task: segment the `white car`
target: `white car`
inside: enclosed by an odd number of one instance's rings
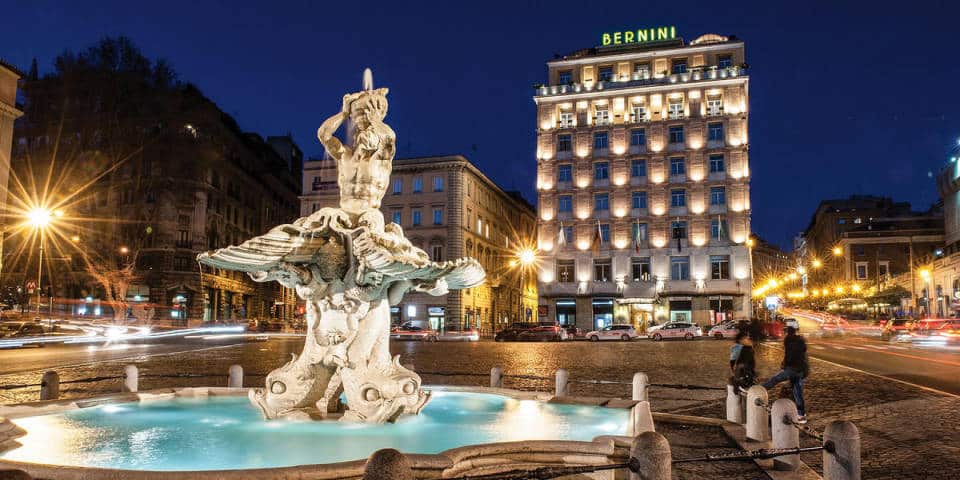
[[[736,324],[732,323],[722,323],[712,327],[708,332],[707,336],[717,339],[732,338],[736,337],[738,330]]]
[[[591,341],[612,340],[630,341],[639,337],[639,336],[631,325],[611,325],[599,330],[589,332],[584,336]]]
[[[668,323],[651,334],[650,338],[655,341],[660,341],[669,338],[682,338],[686,340],[692,340],[695,338],[704,336],[700,326],[689,323]]]

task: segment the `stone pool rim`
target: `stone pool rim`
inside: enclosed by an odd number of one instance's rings
[[[632,437],[623,435],[601,435],[591,441],[539,440],[488,443],[457,447],[435,454],[405,453],[410,460],[417,478],[443,478],[454,476],[494,473],[517,468],[531,468],[536,466],[569,464],[584,465],[620,462],[628,458]],[[119,469],[35,463],[0,459],[0,468],[22,470],[34,477],[55,480],[105,480],[128,479],[136,480],[225,479],[255,478],[274,479],[340,479],[361,478],[367,458],[343,462],[233,470],[193,470],[171,471]],[[211,387],[187,387],[154,389],[133,393],[110,394],[79,399],[42,401],[0,406],[0,418],[12,419],[53,414],[105,405],[170,399],[178,397],[197,398],[212,396],[246,396],[249,388]],[[522,400],[583,405],[616,409],[631,409],[637,401],[612,398],[578,397],[556,397],[546,393],[487,387],[431,385],[430,390],[491,394]],[[0,438],[0,452],[5,450],[4,443],[17,440],[12,437],[8,439]]]

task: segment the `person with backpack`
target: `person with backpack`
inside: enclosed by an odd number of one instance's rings
[[[753,347],[753,343],[748,333],[741,331],[736,335],[734,344],[731,348],[730,365],[732,375],[730,383],[739,389],[747,389],[756,383],[755,362],[755,357]]]
[[[806,423],[805,406],[803,395],[803,386],[805,379],[809,374],[809,363],[807,355],[807,348],[805,340],[797,334],[796,328],[788,325],[783,343],[784,351],[784,356],[781,370],[763,384],[764,388],[769,389],[783,381],[790,380],[794,399],[798,413],[797,423]]]

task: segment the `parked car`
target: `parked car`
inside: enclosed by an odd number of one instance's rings
[[[515,323],[495,335],[495,341],[559,341],[566,340],[568,336],[567,331],[556,324],[550,323],[537,323],[531,324],[519,323]]]
[[[581,329],[575,326],[567,326],[563,327],[567,333],[567,338],[571,340],[585,337],[585,332]]]
[[[398,327],[391,330],[390,338],[394,340],[405,340],[416,341],[437,342],[439,337],[437,332],[431,328],[422,326],[406,323]]]
[[[591,341],[610,340],[614,340],[629,341],[639,337],[634,328],[630,325],[610,325],[599,330],[591,331],[586,334],[586,338]]]
[[[670,338],[682,338],[686,340],[692,340],[703,335],[702,329],[697,325],[689,323],[669,323],[664,325],[653,333],[650,338],[655,341],[659,341]]]
[[[708,336],[717,339],[734,338],[739,330],[735,322],[724,322],[714,326],[708,331]]]

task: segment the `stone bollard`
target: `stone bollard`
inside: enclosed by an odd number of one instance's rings
[[[555,376],[555,397],[562,397],[568,395],[568,382],[569,376],[568,372],[564,369],[557,369]]]
[[[40,400],[57,400],[59,397],[59,382],[60,384],[59,375],[54,371],[47,371],[42,375],[40,394]]]
[[[670,446],[665,437],[658,433],[649,431],[634,437],[630,451],[630,457],[636,460],[638,472],[630,472],[629,480],[671,480],[672,460]]]
[[[781,449],[796,448],[800,447],[799,430],[793,424],[798,414],[796,406],[792,399],[782,398],[775,401],[771,407],[772,449]],[[800,460],[797,454],[774,457],[774,470],[795,471],[799,466]]]
[[[632,400],[637,401],[648,401],[648,392],[649,380],[647,375],[641,371],[634,374],[632,382]]]
[[[233,388],[242,388],[243,386],[244,375],[242,365],[233,365],[229,367],[229,374],[228,387]]]
[[[649,401],[640,401],[630,409],[627,435],[631,436],[635,436],[648,431],[655,431],[655,429]]]
[[[490,373],[490,388],[503,388],[503,372],[502,368],[498,367],[492,367]]]
[[[368,459],[364,469],[362,480],[414,480],[412,466],[408,458],[402,453],[394,449],[382,449],[373,453]]]
[[[139,378],[138,369],[139,368],[135,365],[130,364],[125,366],[125,376],[123,381],[122,392],[132,392],[134,393],[138,391],[138,382]]]
[[[823,453],[823,480],[861,480],[861,447],[859,431],[854,424],[848,421],[832,421],[826,428],[823,436],[825,449]]]
[[[739,394],[738,386],[733,385],[727,385],[726,417],[727,421],[743,425],[745,422],[745,402],[744,397]]]
[[[754,385],[748,389],[746,407],[746,437],[751,440],[764,442],[770,440],[769,425],[769,415],[766,409],[768,397],[766,389],[759,385]]]

